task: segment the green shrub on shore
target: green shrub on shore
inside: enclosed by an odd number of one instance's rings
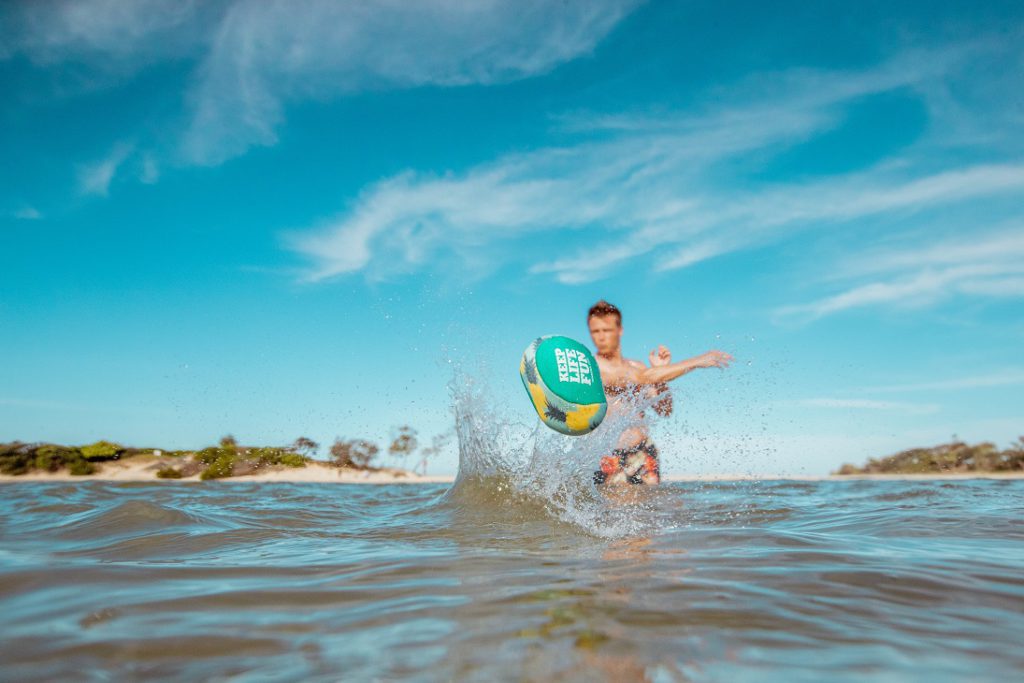
[[[845,463],[836,473],[840,475],[873,474],[916,474],[994,472],[1024,472],[1024,436],[1020,438],[1007,449],[1001,451],[993,444],[988,442],[972,445],[957,441],[929,448],[910,449],[881,459],[872,458],[861,468]]]
[[[231,477],[234,469],[234,456],[226,456],[217,459],[208,464],[199,477],[203,480],[207,480]]]
[[[297,453],[285,453],[280,458],[280,464],[288,467],[297,468],[305,467],[307,463],[307,458]]]
[[[89,460],[104,460],[116,458],[124,448],[118,444],[102,440],[94,443],[80,447],[80,451],[83,457]]]
[[[90,473],[96,469],[87,462],[80,449],[50,444],[37,447],[34,465],[35,469],[53,472],[59,471],[62,467],[75,468],[75,472]]]
[[[305,467],[307,462],[307,458],[297,453],[285,448],[271,447],[263,448],[251,448],[246,450],[246,458],[254,463],[256,467],[279,465],[283,465],[291,467]]]
[[[34,470],[56,472],[63,468],[67,468],[71,474],[78,475],[90,474],[96,471],[95,466],[88,462],[79,448],[49,444],[27,444],[19,442],[0,444],[0,473],[11,475],[22,475]]]
[[[208,447],[195,452],[193,457],[196,462],[206,465],[209,465],[223,457],[228,457],[234,453],[233,451],[229,452],[218,447]]]
[[[199,477],[204,480],[217,479],[254,473],[265,467],[280,465],[291,467],[305,467],[308,462],[307,458],[287,448],[275,447],[242,447],[232,444],[227,447],[213,447],[204,449],[196,454],[195,461],[207,465]]]
[[[0,473],[11,475],[18,475],[26,473],[34,463],[35,455],[31,450],[32,447],[28,444],[15,441],[10,443],[0,444]]]
[[[203,480],[207,480],[230,477],[234,471],[234,466],[238,456],[237,445],[233,437],[229,435],[221,439],[219,446],[205,448],[195,454],[194,461],[199,464],[206,465],[199,477]]]
[[[156,477],[163,479],[181,479],[183,475],[181,470],[177,468],[168,466],[169,467],[162,467],[156,471]]]
[[[0,443],[0,473],[7,475],[22,475],[33,471],[56,472],[63,470],[78,476],[93,474],[99,470],[96,463],[145,455],[179,459],[180,464],[172,466],[163,461],[156,473],[157,478],[176,479],[198,475],[205,480],[217,479],[254,473],[265,467],[283,466],[296,468],[305,467],[312,459],[302,452],[313,452],[318,444],[302,437],[289,447],[249,447],[239,445],[233,437],[227,436],[220,440],[219,445],[196,450],[165,451],[161,449],[125,447],[114,442],[102,440],[83,446],[66,446],[54,444]]]
[[[96,466],[86,460],[79,460],[73,462],[68,465],[68,470],[71,475],[80,476],[90,475],[96,472]]]

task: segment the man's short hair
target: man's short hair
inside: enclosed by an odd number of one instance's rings
[[[602,317],[612,315],[616,317],[618,325],[621,327],[622,323],[622,315],[620,310],[614,305],[602,299],[596,303],[589,309],[587,318],[588,324],[590,319],[595,316]]]

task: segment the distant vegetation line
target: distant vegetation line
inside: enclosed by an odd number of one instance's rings
[[[846,463],[835,473],[841,475],[872,474],[907,474],[997,472],[1024,472],[1024,435],[1004,450],[999,450],[995,444],[988,442],[972,445],[955,440],[950,443],[927,448],[915,448],[879,459],[871,458],[862,468]]]
[[[194,450],[176,450],[130,447],[103,440],[80,446],[20,442],[0,443],[0,474],[21,475],[33,472],[57,472],[65,470],[73,475],[86,476],[96,473],[101,463],[143,456],[159,457],[155,477],[175,479],[197,475],[204,480],[252,474],[264,468],[278,466],[301,468],[312,462],[320,447],[317,442],[301,436],[288,446],[242,446],[228,434],[217,445]],[[871,458],[861,467],[846,463],[837,471],[837,475],[878,474],[927,474],[987,472],[1024,472],[1024,435],[1004,450],[989,442],[972,445],[957,441],[928,448],[914,448],[881,458]],[[414,470],[424,475],[430,461],[450,443],[454,435],[452,431],[433,437],[429,445],[421,447],[416,430],[407,425],[393,430],[392,439],[386,450],[370,440],[337,438],[329,449],[330,463],[340,468],[376,470],[380,459],[385,453],[404,468],[411,458]]]
[[[8,475],[22,475],[32,472],[57,472],[65,470],[72,475],[87,476],[97,472],[102,463],[146,456],[159,458],[155,476],[159,478],[174,479],[199,475],[203,481],[255,473],[266,467],[280,466],[301,468],[312,462],[320,447],[317,442],[302,436],[288,446],[242,446],[231,435],[222,438],[218,445],[194,450],[176,450],[130,447],[104,440],[81,446],[18,442],[0,443],[0,473]],[[414,468],[425,474],[428,462],[451,440],[451,433],[435,436],[428,446],[420,448],[416,430],[407,425],[394,429],[393,438],[386,451],[390,457],[400,461],[403,467],[412,456]],[[377,444],[365,439],[347,439],[337,438],[330,448],[331,464],[341,468],[375,470],[382,451]]]

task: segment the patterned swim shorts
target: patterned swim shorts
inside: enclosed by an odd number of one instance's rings
[[[601,458],[600,469],[594,472],[594,484],[617,483],[643,484],[652,474],[655,482],[660,481],[660,472],[657,449],[652,443],[645,440],[629,448],[614,450],[612,454]]]

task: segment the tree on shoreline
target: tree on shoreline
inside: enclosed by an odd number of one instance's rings
[[[347,467],[359,469],[369,469],[380,448],[374,443],[362,439],[344,440],[338,437],[332,445],[330,451],[334,464],[340,467]]]
[[[294,451],[310,457],[317,452],[320,447],[318,443],[304,436],[300,436],[293,444],[291,448]]]
[[[431,440],[431,445],[423,448],[420,452],[420,459],[413,468],[413,472],[425,476],[427,473],[427,466],[430,460],[438,455],[451,441],[455,434],[454,427],[447,431],[433,436]]]
[[[401,458],[401,468],[405,470],[405,465],[408,458],[416,449],[418,445],[417,431],[408,425],[403,425],[397,429],[388,450],[390,456],[396,459]]]
[[[1001,472],[1024,471],[1024,435],[1002,452],[993,444],[988,442],[972,445],[957,441],[929,448],[918,448],[906,450],[884,458],[870,458],[864,466],[859,468],[851,464],[844,464],[836,473],[840,475],[873,474],[912,474],[974,472]]]

